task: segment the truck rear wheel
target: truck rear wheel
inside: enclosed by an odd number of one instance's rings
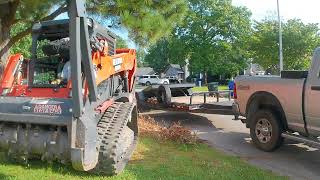
[[[273,151],[279,147],[282,143],[283,142],[283,138],[281,136],[282,131],[283,133],[283,128],[281,123],[275,113],[274,113],[270,110],[260,110],[256,112],[253,116],[251,120],[250,127],[250,135],[254,144],[260,149],[268,152]]]

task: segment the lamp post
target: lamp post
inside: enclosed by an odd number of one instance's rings
[[[280,74],[283,69],[283,54],[282,39],[282,28],[281,24],[280,11],[279,4],[279,0],[277,0],[277,8],[278,16],[279,32],[279,51],[280,67]]]

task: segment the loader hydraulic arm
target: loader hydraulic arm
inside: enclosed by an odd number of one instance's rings
[[[69,12],[69,16],[70,20],[69,23],[70,45],[71,74],[72,86],[72,97],[74,106],[73,111],[74,117],[80,117],[82,113],[82,107],[83,102],[82,91],[83,87],[81,77],[81,62],[84,66],[84,75],[86,80],[88,84],[89,94],[89,100],[95,102],[97,99],[97,87],[94,76],[93,67],[91,56],[91,52],[89,40],[89,35],[88,31],[87,18],[85,4],[83,0],[73,0],[68,2]]]
[[[10,56],[7,63],[6,68],[2,75],[2,77],[0,77],[0,84],[1,82],[0,89],[0,95],[4,95],[10,92],[14,84],[18,77],[19,73],[20,65],[22,64],[23,58],[21,54],[15,54],[17,55]]]

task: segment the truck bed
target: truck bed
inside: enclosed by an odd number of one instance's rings
[[[236,78],[237,88],[237,92],[238,98],[236,102],[239,104],[240,110],[241,115],[246,115],[247,109],[247,103],[250,102],[250,98],[255,94],[263,92],[264,93],[268,93],[278,98],[286,116],[291,121],[287,123],[290,127],[290,124],[295,125],[293,124],[303,123],[303,114],[301,106],[303,103],[303,88],[306,78],[282,78],[279,76],[240,76]]]

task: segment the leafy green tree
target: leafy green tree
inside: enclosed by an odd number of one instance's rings
[[[284,69],[289,70],[295,70],[308,69],[313,50],[320,44],[319,28],[317,24],[305,24],[300,20],[296,19],[292,19],[283,23],[283,47],[284,65]],[[261,22],[255,22],[254,27],[254,32],[250,43],[252,52],[253,62],[257,63],[265,69],[270,69],[272,72],[277,73],[279,72],[279,58],[278,35],[278,24],[276,20],[270,19],[266,19]]]
[[[153,46],[152,46],[148,49],[148,53],[145,58],[144,61],[147,63],[144,65],[152,67],[157,73],[160,73],[164,71],[169,63],[170,63],[169,54],[170,49],[169,46],[169,41],[166,39],[161,39]]]
[[[142,48],[138,47],[137,49],[136,47],[136,51],[137,63],[138,67],[142,67],[145,66],[144,61],[145,63],[146,52],[145,48]]]
[[[186,39],[191,53],[190,56],[190,63],[193,71],[204,73],[206,79],[207,73],[216,74],[234,74],[245,66],[246,62],[246,52],[244,42],[245,39],[249,37],[251,29],[250,24],[250,19],[251,13],[246,8],[233,6],[231,0],[190,0],[190,8],[192,11],[186,19],[186,26],[179,29],[178,31],[180,36]]]
[[[128,48],[128,45],[126,41],[122,38],[121,37],[117,37],[116,48]]]
[[[183,67],[186,63],[187,58],[188,60],[188,54],[186,50],[186,46],[185,42],[180,39],[177,38],[177,36],[171,36],[168,38],[164,38],[158,41],[155,45],[151,46],[148,50],[148,53],[144,59],[144,61],[146,65],[152,67],[156,72],[160,73],[164,71],[170,63],[171,64],[178,64]]]
[[[24,37],[17,41],[17,43],[13,44],[13,45],[10,50],[11,53],[13,54],[20,53],[26,58],[30,58],[31,56],[31,46],[32,40],[31,35],[28,35]],[[22,31],[25,27],[24,28],[24,24],[21,23],[17,23],[11,30],[11,34],[14,36],[18,33]]]
[[[1,68],[6,61],[11,47],[20,40],[29,35],[31,31],[31,26],[36,22],[42,20],[49,20],[54,18],[66,11],[65,5],[59,0],[44,1],[38,0],[14,0],[10,1],[2,1],[0,4],[0,63],[0,75],[1,73]],[[21,50],[25,44],[29,40],[25,39],[19,42],[22,42]],[[55,7],[59,7],[51,13],[48,13],[49,10]]]
[[[182,21],[185,14],[187,10],[187,4],[185,0],[172,0],[168,1],[160,0],[145,0],[141,1],[133,0],[129,0],[125,1],[121,0],[89,0],[88,7],[89,11],[96,15],[106,18],[110,20],[112,25],[116,26],[120,24],[128,28],[129,35],[138,45],[143,46],[147,46],[154,43],[159,39],[170,34],[173,28]]]
[[[158,43],[148,51],[149,53],[146,58],[146,61],[157,70],[162,70],[165,65],[169,63],[176,63],[182,65],[184,65],[186,59],[189,60],[191,70],[196,73],[203,73],[206,77],[207,73],[219,75],[223,74],[235,75],[241,69],[245,68],[247,63],[246,62],[249,55],[248,51],[247,40],[250,36],[251,28],[250,18],[251,14],[246,8],[233,6],[230,0],[189,0],[189,10],[183,24],[177,27],[172,36],[168,40],[164,40]]]
[[[90,15],[104,22],[111,22],[112,25],[116,25],[125,28],[129,31],[129,35],[138,45],[145,46],[154,43],[158,39],[169,34],[174,26],[180,22],[186,11],[187,7],[185,0],[170,0],[170,4],[166,1],[152,0],[146,0],[142,1],[130,0],[125,1],[121,0],[86,0],[87,4],[87,9]],[[13,45],[23,38],[30,34],[32,25],[36,22],[47,20],[51,20],[63,13],[67,11],[66,0],[4,0],[0,2],[0,58],[3,66],[7,58],[9,50]],[[15,26],[22,26],[15,32],[9,32]],[[0,67],[0,75],[1,73],[1,65]]]

